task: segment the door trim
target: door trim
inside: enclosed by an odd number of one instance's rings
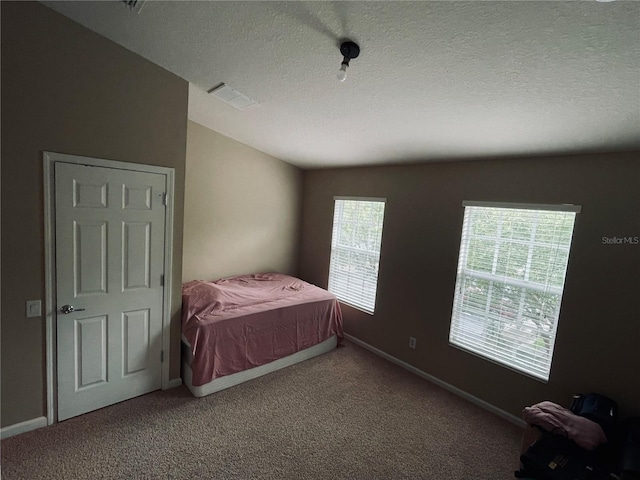
[[[57,325],[56,305],[55,236],[55,189],[54,164],[59,162],[159,174],[166,175],[166,191],[168,198],[165,221],[164,272],[162,329],[162,342],[165,358],[162,364],[161,386],[163,390],[181,385],[181,378],[170,379],[170,367],[171,299],[173,287],[172,272],[173,254],[174,196],[175,172],[174,168],[124,162],[43,151],[44,207],[44,245],[45,267],[45,317],[47,422],[49,426],[57,421],[56,329]]]

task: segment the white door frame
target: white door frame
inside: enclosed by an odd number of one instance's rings
[[[164,270],[163,308],[162,321],[162,343],[165,354],[162,364],[162,390],[181,385],[181,378],[170,380],[170,349],[173,235],[175,170],[173,168],[116,161],[44,151],[43,156],[44,203],[44,243],[45,265],[45,308],[46,338],[47,425],[57,422],[56,341],[57,317],[56,312],[55,230],[55,190],[54,163],[60,162],[160,174],[166,175],[167,201],[165,225]]]

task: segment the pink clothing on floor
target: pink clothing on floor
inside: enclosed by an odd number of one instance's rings
[[[544,430],[553,433],[563,435],[573,440],[577,445],[588,450],[593,450],[599,445],[607,442],[607,438],[601,426],[595,422],[586,418],[576,415],[568,409],[549,401],[544,401],[530,407],[526,407],[522,413],[523,418],[528,424],[541,426]]]

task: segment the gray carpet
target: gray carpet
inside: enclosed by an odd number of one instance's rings
[[[2,479],[333,479],[512,479],[519,453],[521,429],[410,373],[347,341],[345,347],[258,379],[200,399],[193,398],[185,387],[156,392],[38,430],[2,441]]]

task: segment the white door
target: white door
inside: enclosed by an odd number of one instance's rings
[[[165,175],[57,162],[55,166],[55,217],[56,247],[58,419],[63,420],[161,388],[161,374],[165,213],[164,198],[166,179]]]

